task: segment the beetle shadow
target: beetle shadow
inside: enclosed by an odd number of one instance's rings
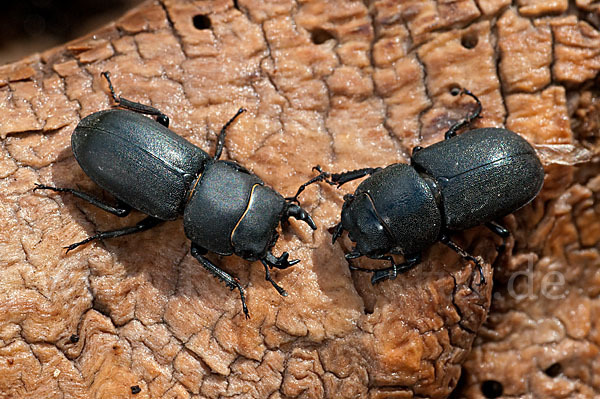
[[[339,306],[355,308],[357,299],[364,315],[370,315],[390,305],[396,308],[419,308],[423,303],[431,301],[427,296],[434,294],[439,303],[454,304],[456,295],[467,295],[474,302],[484,305],[492,284],[478,286],[479,272],[474,263],[464,260],[452,250],[438,241],[422,253],[422,261],[409,271],[397,275],[395,279],[384,280],[374,285],[371,282],[372,273],[350,270],[350,261],[353,266],[371,269],[383,269],[390,266],[388,261],[372,259],[362,257],[348,261],[343,254],[350,253],[353,244],[345,233],[332,247],[330,234],[326,234],[313,254],[314,270],[323,293],[333,299]],[[469,231],[458,233],[452,236],[470,252],[483,257],[486,261],[483,265],[486,281],[491,282],[492,274],[489,261],[494,262],[497,244],[491,233],[485,231],[485,227],[475,227]],[[344,285],[334,283],[337,275]],[[395,262],[400,263],[404,260],[398,255]],[[339,292],[344,292],[345,298],[338,298]]]
[[[94,260],[88,263],[95,309],[115,320],[126,320],[124,313],[131,312],[131,307],[137,308],[136,303],[150,304],[160,302],[165,304],[174,297],[187,301],[191,298],[195,308],[203,308],[207,312],[201,312],[201,317],[218,318],[225,312],[235,315],[242,312],[238,291],[230,291],[225,284],[213,278],[190,253],[191,241],[186,237],[181,217],[172,221],[166,221],[148,230],[124,236],[99,240],[85,244],[63,255],[67,259],[72,256],[74,260],[84,257]],[[71,220],[80,227],[66,226],[58,244],[64,247],[87,238],[100,231],[114,230],[132,226],[148,216],[134,209],[126,217],[118,217],[68,193],[38,192],[40,196],[59,198],[59,212],[69,214]],[[40,176],[39,181],[52,186],[81,190],[109,204],[116,204],[116,199],[90,179],[80,167],[69,147],[60,153],[60,160],[48,167],[50,174]],[[237,256],[220,256],[210,252],[205,256],[219,267],[239,279],[247,292],[251,284],[264,284],[269,295],[279,296],[270,284],[264,282],[264,271],[260,262],[249,262]],[[287,272],[278,270],[274,274]],[[105,285],[110,280],[110,286]]]
[[[190,244],[184,233],[181,219],[171,221],[166,221],[148,230],[129,235],[86,243],[73,250],[63,254],[65,258],[72,256],[78,257],[83,256],[96,257],[98,253],[90,254],[90,248],[103,247],[109,258],[99,262],[89,262],[90,273],[93,278],[111,275],[115,273],[124,274],[129,278],[135,278],[142,274],[148,274],[148,279],[160,293],[166,295],[173,292],[176,282],[173,269],[189,253]],[[41,190],[35,193],[57,199],[60,198],[58,212],[70,215],[71,220],[82,228],[75,228],[65,225],[60,244],[64,247],[87,238],[100,231],[116,230],[135,225],[148,216],[134,209],[126,217],[118,217],[68,193],[57,193]],[[57,187],[77,189],[89,194],[109,204],[117,204],[116,199],[90,179],[79,166],[69,147],[59,153],[59,160],[48,167],[49,176],[40,176],[39,181]],[[117,270],[117,264],[122,265],[123,271]]]
[[[95,259],[88,262],[95,308],[115,319],[132,310],[127,307],[159,297],[157,301],[167,302],[173,295],[190,298],[199,306],[225,311],[233,308],[237,315],[241,310],[238,293],[230,291],[201,267],[195,259],[189,255],[190,241],[185,235],[180,217],[174,221],[168,221],[146,231],[126,236],[85,244],[63,256],[68,257]],[[315,291],[303,293],[281,283],[292,295],[301,297],[293,300],[309,314],[320,308],[326,311],[333,309],[341,315],[348,315],[358,310],[367,315],[388,304],[406,302],[403,293],[427,290],[428,284],[449,278],[449,272],[469,266],[450,250],[438,243],[422,254],[424,261],[406,274],[399,275],[395,280],[382,282],[374,286],[370,283],[371,274],[349,270],[344,254],[350,251],[351,244],[346,234],[335,244],[331,244],[331,235],[323,225],[314,235],[315,243],[311,253],[312,267],[319,289]],[[48,193],[43,195],[61,198],[60,212],[69,212],[71,220],[80,225],[82,229],[66,226],[60,245],[65,246],[86,238],[98,231],[112,230],[134,225],[146,216],[136,210],[122,219],[68,193]],[[86,176],[68,148],[60,154],[60,160],[49,167],[50,175],[40,177],[43,182],[60,187],[68,187],[82,190],[112,204],[116,200]],[[270,298],[279,296],[264,279],[260,262],[248,262],[236,256],[226,257],[207,255],[214,263],[238,278],[246,288],[260,280]],[[357,266],[369,268],[386,268],[388,262],[363,258],[355,261]],[[292,229],[286,228],[282,237],[288,245],[277,246],[283,250],[290,250],[292,259],[294,251],[287,247],[292,240],[288,235],[299,235]],[[274,278],[278,282],[293,269],[304,267],[301,263],[288,270],[275,271]],[[315,300],[311,303],[307,298],[312,295],[325,295],[327,300]],[[132,291],[137,291],[133,300],[127,298]],[[282,301],[278,306],[291,306]],[[302,295],[307,295],[306,302],[302,302]],[[480,254],[477,248],[471,253]],[[113,286],[105,286],[107,280]],[[123,306],[119,302],[130,303]]]

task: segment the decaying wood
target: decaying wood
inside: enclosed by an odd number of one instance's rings
[[[600,202],[598,153],[600,41],[597,4],[590,1],[490,0],[434,1],[310,2],[241,0],[189,1],[149,1],[93,35],[0,68],[0,396],[42,398],[133,397],[132,386],[142,389],[135,397],[372,398],[446,397],[457,386],[455,397],[481,398],[484,381],[497,380],[510,397],[592,397],[600,391],[598,353]],[[70,135],[80,118],[112,105],[101,71],[109,70],[121,96],[156,106],[172,118],[171,129],[211,153],[217,131],[242,106],[250,111],[233,124],[226,141],[226,156],[249,168],[284,195],[291,195],[318,163],[332,172],[407,161],[412,147],[440,141],[445,130],[472,108],[471,100],[450,95],[451,88],[466,87],[478,95],[485,109],[475,126],[505,126],[522,134],[541,151],[547,174],[543,191],[533,203],[503,221],[513,234],[502,257],[496,259],[498,240],[484,228],[473,229],[455,237],[473,253],[482,256],[488,283],[495,263],[493,297],[491,284],[480,286],[474,269],[440,244],[429,249],[416,270],[373,287],[365,274],[350,272],[343,256],[351,242],[333,245],[327,229],[338,221],[343,195],[354,188],[311,187],[300,199],[320,225],[315,234],[295,221],[283,229],[274,252],[288,251],[302,263],[272,275],[291,295],[282,299],[264,279],[263,268],[233,256],[212,259],[237,276],[247,289],[251,320],[244,320],[238,296],[210,277],[191,256],[180,221],[167,223],[142,234],[94,243],[65,255],[64,246],[99,231],[133,224],[144,216],[137,213],[120,220],[68,195],[31,192],[36,181],[104,194],[80,169],[70,151]],[[547,287],[544,281],[563,276],[565,282]],[[208,17],[211,27],[199,26],[198,15]],[[381,262],[363,261],[361,266],[377,267]]]

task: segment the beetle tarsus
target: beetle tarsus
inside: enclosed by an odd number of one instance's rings
[[[94,240],[103,239],[114,238],[122,236],[127,235],[138,233],[150,229],[163,222],[162,220],[150,216],[140,221],[140,222],[133,226],[126,227],[121,229],[106,231],[97,232],[97,233],[79,242],[70,245],[63,248],[67,249],[66,253],[67,253],[82,245]]]
[[[375,285],[381,282],[389,279],[394,280],[397,276],[399,274],[405,273],[413,268],[421,262],[421,258],[420,254],[414,254],[416,255],[407,256],[405,262],[398,264],[395,262],[392,256],[388,255],[378,257],[375,259],[387,260],[391,262],[391,267],[380,269],[370,269],[357,267],[350,265],[350,270],[357,271],[368,272],[373,273],[371,280],[372,285]]]
[[[75,196],[82,199],[91,204],[103,210],[113,214],[119,217],[123,217],[127,216],[130,212],[132,208],[128,205],[119,200],[117,206],[113,206],[105,203],[91,195],[81,191],[69,188],[62,188],[44,185],[35,182],[36,187],[33,190],[34,192],[38,190],[49,190],[57,192],[63,192],[70,193]]]
[[[485,284],[485,280],[484,273],[482,266],[479,260],[467,252],[457,244],[451,240],[448,236],[443,235],[440,239],[440,243],[441,242],[456,252],[460,256],[464,259],[468,261],[472,261],[478,269],[480,277],[478,286],[479,285]]]
[[[265,280],[270,282],[275,289],[276,289],[281,296],[287,297],[288,293],[271,278],[269,267],[270,269],[271,265],[267,263],[264,259],[260,259],[265,269]]]
[[[250,318],[246,303],[244,290],[239,281],[230,274],[215,265],[202,255],[208,253],[205,249],[194,244],[192,244],[191,251],[192,256],[197,259],[200,264],[216,278],[226,284],[231,290],[236,289],[239,291],[242,304],[242,308],[246,319]]]

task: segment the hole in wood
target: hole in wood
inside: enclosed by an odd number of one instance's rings
[[[478,43],[478,38],[476,34],[472,32],[464,35],[461,39],[461,44],[464,48],[468,49],[472,49],[476,47]]]
[[[321,44],[329,40],[334,38],[332,34],[327,31],[319,28],[312,31],[311,32],[311,39],[314,44]]]
[[[550,377],[554,378],[558,376],[562,371],[562,367],[560,363],[554,363],[544,370],[544,373]]]
[[[193,17],[193,23],[194,27],[200,30],[209,29],[211,28],[211,22],[209,18],[205,15],[199,14]]]
[[[481,388],[481,392],[486,398],[491,399],[500,397],[503,393],[503,387],[501,383],[495,380],[487,380],[482,383]]]

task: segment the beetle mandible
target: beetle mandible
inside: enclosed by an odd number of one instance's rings
[[[205,269],[232,289],[239,289],[244,315],[249,317],[243,288],[237,279],[203,256],[209,251],[224,256],[235,254],[249,261],[261,261],[265,269],[266,278],[283,297],[288,293],[271,279],[269,268],[286,269],[300,260],[289,260],[287,251],[277,258],[270,250],[278,239],[277,226],[290,217],[306,222],[314,231],[316,226],[309,214],[297,204],[297,196],[286,198],[264,184],[262,180],[235,162],[219,160],[223,149],[227,127],[245,110],[241,108],[223,127],[219,133],[214,157],[168,129],[169,118],[158,109],[116,96],[109,73],[104,71],[102,75],[107,80],[112,98],[120,108],[100,111],[83,118],[73,132],[71,140],[74,156],[85,173],[97,184],[117,199],[117,205],[110,205],[84,192],[69,188],[61,188],[38,184],[34,190],[44,189],[70,193],[116,216],[125,217],[133,208],[149,216],[133,226],[109,231],[103,231],[67,247],[67,252],[93,240],[112,238],[145,231],[167,220],[174,220],[183,214],[184,232],[192,242],[191,253]],[[154,120],[143,115],[155,116]]]
[[[350,269],[373,273],[371,280],[373,284],[396,276],[413,268],[421,262],[421,252],[439,240],[455,251],[464,259],[475,262],[480,274],[479,284],[485,282],[480,262],[449,238],[450,233],[483,224],[504,239],[510,232],[494,221],[515,211],[531,201],[540,191],[543,183],[544,171],[540,161],[531,145],[516,133],[503,128],[476,128],[457,135],[458,131],[467,126],[479,116],[482,108],[480,99],[464,88],[460,93],[472,97],[477,103],[477,110],[456,123],[445,133],[444,140],[424,148],[419,146],[413,148],[410,165],[398,163],[382,168],[366,168],[340,173],[330,173],[316,167],[320,174],[299,187],[296,197],[309,185],[319,181],[338,186],[368,176],[357,188],[354,194],[345,194],[340,221],[333,229],[333,243],[347,230],[355,247],[344,256],[349,260],[363,256],[390,261],[392,266],[382,269],[368,269],[350,265]],[[404,262],[397,264],[393,258],[393,254],[404,255]],[[452,90],[453,95],[459,94],[459,90]]]

